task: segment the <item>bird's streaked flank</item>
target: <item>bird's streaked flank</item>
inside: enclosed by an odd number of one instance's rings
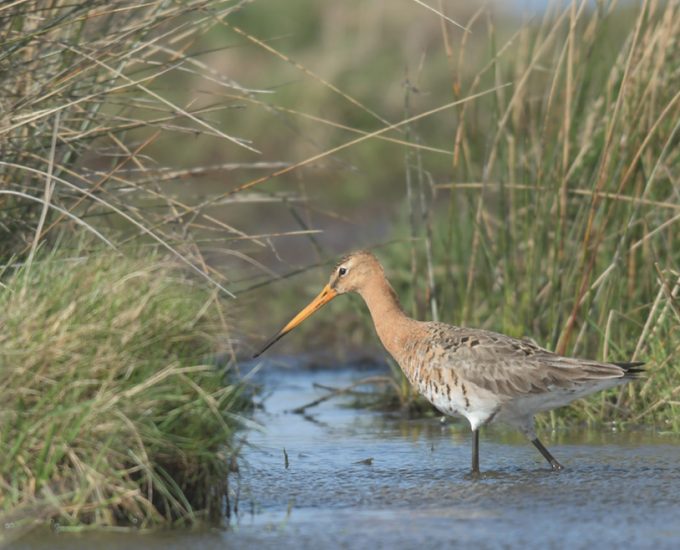
[[[562,466],[537,438],[534,427],[534,414],[566,405],[574,400],[604,389],[625,383],[639,376],[641,363],[608,363],[560,356],[531,342],[484,330],[464,328],[436,322],[422,322],[410,318],[405,314],[376,257],[371,252],[361,251],[344,257],[333,270],[329,282],[318,296],[277,333],[256,357],[339,294],[356,291],[367,303],[380,341],[401,367],[411,384],[445,415],[463,415],[470,423],[473,434],[472,445],[472,473],[479,474],[479,428],[493,421],[503,421],[521,430],[555,470],[562,470]]]

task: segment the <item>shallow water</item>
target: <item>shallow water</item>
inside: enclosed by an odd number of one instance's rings
[[[649,431],[577,431],[541,436],[546,445],[567,469],[553,473],[538,452],[519,435],[498,428],[483,431],[480,446],[481,469],[485,472],[481,480],[470,480],[470,433],[462,422],[441,423],[438,419],[408,421],[344,407],[338,398],[309,409],[307,417],[286,412],[323,394],[312,386],[316,383],[340,386],[367,375],[367,371],[299,370],[270,366],[261,378],[268,394],[257,418],[267,430],[251,432],[242,468],[238,516],[229,531],[133,535],[93,534],[79,535],[34,533],[13,544],[12,548],[122,548],[261,548],[288,547],[409,548],[419,545],[475,545],[480,548],[527,546],[585,548],[593,545],[680,548],[680,437]],[[286,469],[284,448],[289,459]]]

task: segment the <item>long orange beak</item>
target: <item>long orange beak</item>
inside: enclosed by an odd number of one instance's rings
[[[253,356],[255,358],[259,356],[280,339],[300,324],[306,319],[339,294],[327,284],[323,289],[320,294],[285,325],[264,347],[261,351]]]

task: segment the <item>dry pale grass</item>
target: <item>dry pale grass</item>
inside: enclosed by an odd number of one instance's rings
[[[680,266],[677,226],[680,221],[680,67],[677,61],[680,31],[680,3],[648,1],[629,7],[603,3],[593,10],[586,2],[572,1],[566,7],[553,4],[541,23],[523,26],[505,55],[500,44],[497,55],[473,82],[468,94],[488,80],[513,80],[512,90],[499,92],[488,104],[489,123],[481,129],[471,110],[462,108],[454,145],[452,182],[435,185],[436,191],[450,190],[448,233],[439,254],[445,275],[440,280],[443,304],[455,304],[463,323],[493,328],[519,336],[532,336],[563,354],[596,356],[612,360],[646,360],[649,364],[649,381],[586,401],[564,412],[563,419],[598,421],[613,419],[667,423],[677,430],[678,357],[680,334],[677,300]],[[486,148],[482,149],[474,135],[487,129]],[[627,26],[621,26],[621,12],[628,15]],[[617,28],[612,30],[612,20],[618,13]],[[494,29],[489,27],[490,40],[494,43]],[[462,205],[468,215],[456,212]],[[473,106],[483,108],[484,99]]]
[[[240,112],[234,96],[257,97],[261,91],[248,89],[205,62],[193,46],[214,28],[219,27],[246,2],[226,0],[152,0],[148,2],[92,0],[86,2],[21,0],[0,5],[0,187],[0,258],[27,254],[43,239],[53,239],[58,230],[74,228],[88,232],[112,248],[133,241],[156,244],[230,296],[226,276],[211,265],[198,243],[199,239],[228,239],[233,244],[243,240],[257,249],[268,246],[264,235],[248,235],[205,207],[188,192],[178,193],[170,184],[204,178],[220,177],[237,169],[249,173],[282,166],[262,159],[254,143],[229,133],[218,118]],[[248,152],[250,161],[206,164],[179,162],[164,165],[158,161],[159,151],[183,149],[199,141],[225,150]],[[207,102],[185,97],[178,89],[204,87],[217,90],[218,98]],[[251,202],[278,200],[270,195],[251,193],[232,198],[244,207]],[[234,249],[220,253],[246,262],[250,259]]]
[[[553,426],[561,422],[645,421],[680,429],[677,418],[680,389],[680,320],[678,302],[680,291],[680,248],[677,237],[680,218],[680,67],[679,63],[680,3],[648,1],[633,5],[603,2],[594,8],[586,1],[576,1],[552,4],[542,17],[525,23],[507,39],[501,37],[492,14],[483,6],[463,25],[485,34],[490,49],[475,71],[470,69],[469,35],[442,23],[443,48],[449,57],[454,97],[467,98],[494,87],[494,92],[456,106],[456,121],[451,127],[452,163],[446,182],[429,171],[424,149],[410,148],[406,156],[407,226],[399,230],[404,239],[382,253],[399,294],[414,316],[491,329],[522,337],[527,336],[561,353],[613,360],[647,360],[649,380],[585,401],[551,416]],[[416,124],[407,126],[407,140],[428,144]],[[411,395],[403,385],[399,403],[408,405]]]

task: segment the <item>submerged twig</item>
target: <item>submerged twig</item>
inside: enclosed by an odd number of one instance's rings
[[[307,409],[318,405],[332,398],[349,393],[355,388],[362,385],[383,384],[388,384],[393,386],[398,392],[399,388],[395,380],[388,376],[374,376],[361,379],[345,387],[336,389],[331,391],[327,394],[306,404],[289,411],[295,414],[304,414]]]

